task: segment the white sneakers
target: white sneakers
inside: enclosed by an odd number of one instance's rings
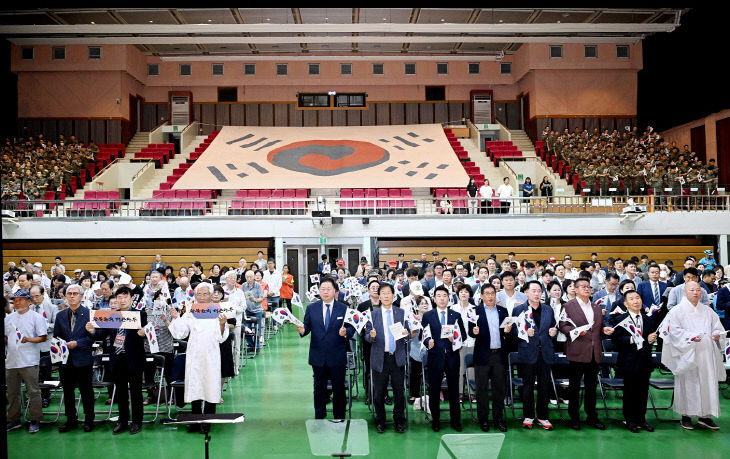
[[[540,425],[546,430],[553,430],[553,426],[550,422],[549,420],[542,420],[538,419],[537,421],[539,425]]]
[[[531,418],[524,418],[522,426],[527,429],[532,429],[533,427],[533,419]]]

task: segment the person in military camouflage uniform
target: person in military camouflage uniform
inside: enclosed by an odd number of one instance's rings
[[[664,181],[661,172],[658,168],[655,168],[654,172],[650,175],[648,179],[645,178],[646,185],[652,192],[655,208],[661,209],[665,208],[665,200],[663,194],[663,189]]]

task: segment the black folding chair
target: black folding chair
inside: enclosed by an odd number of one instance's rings
[[[158,418],[161,399],[163,392],[166,405],[168,401],[167,392],[163,384],[164,380],[164,373],[165,357],[157,354],[148,354],[146,358],[146,365],[150,365],[154,367],[155,371],[155,375],[152,381],[143,383],[142,389],[147,391],[155,389],[157,392],[157,397],[154,409],[154,411],[148,410],[144,410],[144,415],[154,414],[153,419],[142,421],[145,423],[154,423]]]
[[[563,411],[567,411],[567,407],[563,407],[560,401],[560,397],[557,394],[557,388],[559,387],[569,390],[569,378],[554,378],[551,368],[551,376],[555,390],[557,399],[556,398],[558,412],[561,419],[565,420],[563,415]],[[555,353],[554,362],[552,368],[559,367],[567,368],[570,363],[565,353]],[[583,398],[585,387],[584,380],[581,378],[580,387],[580,395],[579,402],[581,406],[583,403]]]
[[[521,397],[519,392],[524,385],[523,380],[519,375],[517,365],[521,364],[518,352],[510,352],[508,355],[508,378],[509,386],[508,403],[515,419],[517,419],[515,398],[516,395]]]
[[[53,394],[60,394],[58,408],[54,411],[43,411],[41,412],[43,416],[50,415],[55,415],[52,421],[40,419],[41,424],[52,424],[58,421],[60,417],[63,403],[63,389],[60,380],[39,381],[39,388],[41,391],[48,390]],[[50,356],[44,356],[40,358],[39,364],[39,368],[45,368],[52,367],[51,358]],[[29,421],[29,401],[26,397],[24,416],[27,421]],[[43,374],[43,371],[39,371],[39,374]],[[58,363],[54,366],[58,367]]]
[[[181,400],[179,399],[183,397],[185,385],[185,367],[186,353],[180,353],[175,356],[173,366],[171,378],[173,380],[169,384],[171,395],[170,400],[168,403],[168,420],[174,421],[178,419],[172,417],[172,409],[174,405],[176,409],[176,414],[178,414],[191,411],[182,409],[185,405],[184,398]]]
[[[609,377],[603,377],[599,374],[598,378],[600,390],[606,416],[609,420],[621,421],[622,419],[613,418],[609,415],[609,411],[622,411],[622,407],[613,407],[609,408],[607,402],[606,391],[613,390],[616,394],[623,391],[624,385],[623,379],[616,374],[617,352],[602,352],[602,363],[607,369],[609,373]]]
[[[475,411],[474,403],[472,402],[472,398],[476,398],[476,392],[477,388],[475,372],[473,370],[474,378],[469,378],[469,369],[474,369],[473,353],[465,355],[464,359],[465,365],[465,371],[463,376],[464,386],[464,391],[467,395],[468,407],[471,417],[474,422],[478,422],[478,418]],[[491,393],[491,379],[489,382],[489,389]]]
[[[429,405],[426,398],[430,399],[428,382],[426,376],[428,365],[428,355],[426,354],[423,359],[422,366],[422,379],[424,391],[424,395],[421,399],[424,411],[425,420],[430,423],[432,419],[429,410]],[[447,394],[448,390],[447,378],[443,377],[441,383],[440,392]],[[448,412],[450,407],[443,408],[439,402],[440,410]],[[445,422],[444,417],[440,417],[440,422]]]
[[[106,418],[100,419],[95,419],[95,422],[101,423],[110,420],[114,411],[115,396],[117,388],[113,381],[105,381],[105,376],[108,370],[109,372],[110,358],[109,354],[97,354],[93,356],[93,366],[92,387],[97,393],[97,397],[103,392],[108,392],[108,389],[111,388],[111,402],[109,406],[109,410],[95,410],[95,414],[107,414]],[[81,401],[80,396],[77,403],[77,411],[79,411]]]
[[[649,395],[649,399],[656,418],[657,420],[665,422],[678,422],[678,419],[661,419],[658,414],[658,411],[662,410],[667,411],[672,409],[673,404],[675,384],[673,375],[672,377],[660,378],[650,378],[649,384],[650,386]],[[672,395],[669,404],[665,406],[659,407],[656,406],[653,395],[651,390],[652,388],[658,391],[672,391]],[[662,353],[660,352],[652,352],[652,361],[654,368],[660,368]]]

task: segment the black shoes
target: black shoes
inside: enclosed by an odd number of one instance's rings
[[[480,424],[480,426],[481,430],[485,432],[489,432],[490,429],[489,424],[488,422],[484,422]]]
[[[629,431],[633,433],[639,433],[639,429],[637,425],[633,423],[627,423],[626,426]]]
[[[377,433],[381,434],[384,433],[385,429],[385,426],[382,424],[378,424],[377,423],[376,428]]]
[[[128,424],[125,422],[126,423],[119,422],[115,427],[112,432],[113,435],[117,435],[120,434],[125,431],[129,430]]]
[[[605,430],[606,428],[604,424],[602,423],[597,419],[593,420],[586,420],[586,424],[599,430]]]
[[[453,422],[455,423],[451,423],[451,427],[458,432],[460,432],[463,430],[462,426],[460,422]]]
[[[639,429],[642,429],[647,431],[648,432],[654,432],[654,427],[645,422],[644,422],[637,425]]]
[[[84,422],[83,427],[84,432],[92,432],[95,428],[93,421],[89,422]]]
[[[571,429],[576,430],[576,431],[581,430],[581,426],[580,421],[570,421],[569,425]]]
[[[698,418],[698,425],[710,430],[719,430],[720,427],[710,418]]]
[[[390,396],[385,396],[384,404],[385,403],[387,405],[392,405],[393,402]]]
[[[502,432],[506,432],[507,430],[506,424],[505,424],[503,420],[499,419],[501,420],[496,421],[495,424],[496,428],[500,431]]]
[[[687,430],[693,430],[694,426],[692,425],[691,418],[687,416],[682,416],[680,423],[681,427]]]
[[[138,433],[142,430],[142,425],[137,423],[132,423],[129,428],[130,434],[130,435],[134,435]]]
[[[436,422],[432,422],[432,424],[431,426],[433,431],[435,432],[439,432],[440,430],[440,424],[437,420]]]
[[[67,422],[59,427],[58,430],[61,433],[70,432],[68,431],[74,430],[78,428],[78,423],[72,422],[71,423]]]
[[[395,427],[395,431],[400,434],[406,433],[405,432],[405,425],[401,424],[396,424]]]

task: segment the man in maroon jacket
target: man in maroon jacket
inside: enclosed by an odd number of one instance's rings
[[[598,420],[596,409],[596,399],[597,379],[602,353],[602,333],[610,336],[613,332],[613,328],[604,326],[602,308],[590,301],[590,280],[580,278],[575,281],[576,298],[564,304],[564,308],[566,317],[562,317],[559,323],[560,331],[569,337],[565,346],[567,358],[570,362],[569,391],[569,405],[570,427],[575,430],[580,430],[579,403],[580,384],[583,377],[585,386],[584,407],[586,414],[586,424],[600,430],[605,430],[605,426]],[[585,326],[575,339],[571,335],[571,330]]]

